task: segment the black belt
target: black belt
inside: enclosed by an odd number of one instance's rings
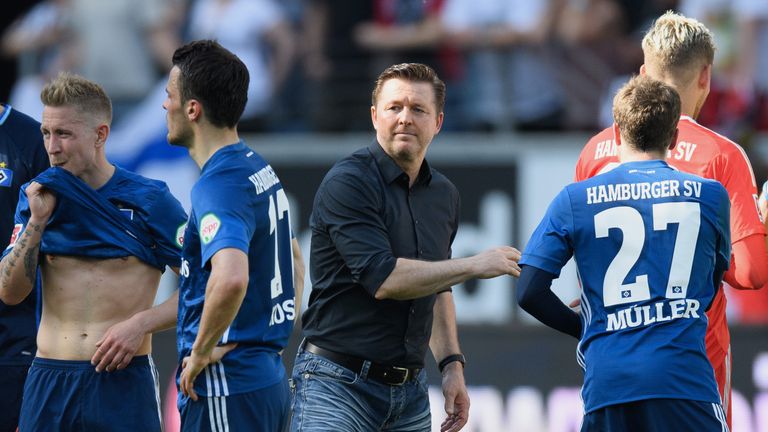
[[[408,368],[383,365],[372,362],[370,362],[367,377],[384,384],[398,386],[416,378],[421,370],[418,368]],[[362,372],[364,364],[366,360],[324,349],[313,344],[308,341],[304,341],[304,350],[325,358],[358,374]]]

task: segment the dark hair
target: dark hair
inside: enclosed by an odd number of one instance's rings
[[[674,88],[662,82],[643,76],[635,76],[619,90],[613,101],[613,115],[622,136],[627,144],[638,150],[645,152],[661,152],[666,151],[675,133],[680,116],[681,108],[680,97]]]
[[[197,40],[189,43],[177,49],[173,55],[172,62],[180,71],[178,83],[182,104],[191,99],[197,100],[202,104],[204,114],[210,123],[215,126],[232,128],[236,126],[244,110],[247,100],[247,93],[249,82],[249,73],[243,62],[235,55],[213,40]]]
[[[438,114],[443,112],[445,101],[446,87],[444,83],[433,69],[426,65],[418,63],[403,63],[393,65],[384,70],[377,78],[372,94],[372,105],[375,106],[382,87],[386,81],[397,78],[415,82],[425,82],[432,85],[434,92],[436,106]]]

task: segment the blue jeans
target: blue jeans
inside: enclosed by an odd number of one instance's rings
[[[429,432],[431,428],[431,421],[426,374],[423,369],[417,378],[409,381],[401,386],[392,386],[367,379],[370,363],[366,362],[359,374],[319,356],[300,349],[293,370],[291,431],[334,431],[343,432],[380,431],[410,431]]]

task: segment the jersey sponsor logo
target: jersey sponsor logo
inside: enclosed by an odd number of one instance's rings
[[[177,229],[175,237],[176,245],[180,248],[182,248],[184,244],[184,237],[187,225],[186,221],[185,223],[181,224]]]
[[[19,234],[22,230],[23,226],[22,224],[15,224],[11,235],[8,247],[13,247],[18,239]]]
[[[6,168],[2,167],[4,168],[0,168],[0,186],[5,187],[11,187],[12,183],[13,175],[13,171],[10,169]]]
[[[207,244],[211,242],[214,238],[219,230],[221,226],[221,221],[214,213],[210,213],[201,218],[200,235],[201,241],[203,244]]]

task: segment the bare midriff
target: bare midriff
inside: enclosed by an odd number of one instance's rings
[[[103,259],[56,255],[46,255],[40,260],[43,291],[43,310],[37,337],[37,357],[65,360],[90,360],[97,348],[96,344],[111,326],[151,307],[155,297],[161,274],[159,270],[144,263],[134,257]],[[151,350],[151,335],[146,335],[136,355],[148,354]]]

